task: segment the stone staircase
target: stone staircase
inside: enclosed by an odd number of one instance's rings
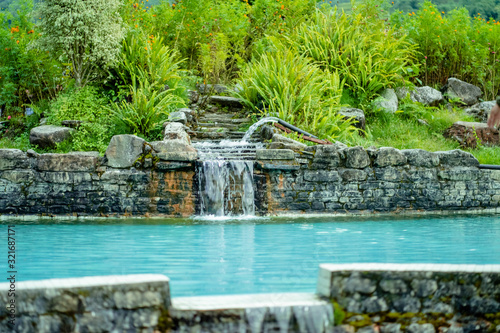
[[[246,118],[243,112],[217,112],[205,111],[198,119],[195,135],[192,138],[193,142],[209,140],[219,140],[228,139],[237,140],[242,138],[251,122],[250,118]]]

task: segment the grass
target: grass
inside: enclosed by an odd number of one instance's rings
[[[444,108],[438,109],[432,109],[426,108],[424,112],[415,117],[402,112],[396,114],[382,113],[373,114],[367,117],[367,132],[365,138],[357,138],[350,144],[357,144],[366,147],[372,146],[379,147],[394,147],[398,149],[413,149],[417,148],[429,151],[443,151],[457,149],[462,149],[458,142],[443,137],[444,130],[449,127],[455,122],[460,120],[467,121],[474,120],[459,109],[455,109],[451,112]],[[493,164],[500,165],[500,147],[490,147],[480,146],[476,149],[463,149],[471,153],[478,159],[481,164]],[[425,120],[429,125],[421,124],[418,119]]]

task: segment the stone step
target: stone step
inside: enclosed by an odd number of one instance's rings
[[[237,124],[246,123],[250,123],[252,119],[246,118],[235,118],[234,119],[235,115],[229,115],[227,116],[219,114],[212,114],[211,116],[207,116],[205,115],[198,118],[198,122],[200,123],[209,122],[213,123],[215,122],[220,123]]]
[[[202,123],[198,122],[198,128],[226,128],[232,130],[236,130],[241,126],[237,124],[225,123],[216,122],[214,123]]]
[[[199,323],[201,331],[254,332],[266,332],[270,331],[323,333],[328,331],[333,324],[333,309],[331,303],[318,297],[317,295],[308,293],[274,293],[272,294],[258,294],[188,297],[172,298],[172,305],[169,311],[175,326],[181,331],[188,328],[189,323],[203,315],[205,319]]]

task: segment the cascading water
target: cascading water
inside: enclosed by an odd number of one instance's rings
[[[275,117],[266,117],[261,119],[249,127],[249,128],[242,139],[243,142],[248,142],[248,141],[256,130],[258,130],[256,129],[262,125],[262,124],[270,122],[279,122],[280,120],[279,118]]]
[[[200,207],[200,215],[226,216],[245,215],[251,216],[255,214],[254,197],[253,170],[253,165],[255,158],[255,150],[264,146],[259,143],[250,143],[242,141],[234,141],[224,140],[220,142],[209,142],[195,143],[194,146],[198,151],[200,159],[197,167]]]

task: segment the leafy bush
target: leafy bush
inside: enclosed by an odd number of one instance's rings
[[[112,136],[117,133],[116,127],[112,121],[111,113],[107,110],[108,100],[104,98],[97,88],[89,85],[79,89],[71,89],[59,95],[57,99],[51,103],[48,118],[48,123],[58,125],[64,120],[78,120],[83,121],[74,134],[68,150],[85,151],[94,150],[103,153],[106,149]]]
[[[23,112],[23,107],[46,98],[53,98],[64,83],[62,75],[62,66],[56,61],[52,60],[48,54],[27,46],[39,37],[38,31],[34,26],[30,13],[34,3],[30,0],[19,1],[20,8],[15,16],[7,12],[0,12],[0,109],[4,109],[3,115]]]
[[[415,48],[405,41],[405,36],[397,34],[395,30],[386,25],[377,12],[376,1],[367,1],[366,6],[355,7],[352,16],[344,13],[318,11],[312,20],[302,24],[287,38],[288,44],[297,49],[299,53],[312,59],[320,68],[332,72],[338,72],[341,80],[361,103],[367,102],[383,89],[403,83],[410,78],[417,69],[413,64]]]
[[[103,71],[111,64],[117,60],[120,43],[123,38],[124,30],[121,24],[122,20],[117,11],[120,5],[120,0],[46,0],[39,3],[36,14],[40,19],[38,27],[43,34],[36,44],[41,49],[52,53],[62,61],[71,63],[71,71],[77,87],[81,87],[103,76]]]
[[[275,116],[305,129],[320,136],[332,139],[348,135],[353,131],[350,122],[343,121],[341,116],[336,111],[340,99],[342,88],[337,74],[322,71],[319,67],[311,63],[303,56],[297,55],[294,51],[287,49],[283,49],[274,53],[265,53],[241,72],[241,79],[237,81],[242,90],[238,95],[246,105],[255,110],[260,110],[263,114]]]

